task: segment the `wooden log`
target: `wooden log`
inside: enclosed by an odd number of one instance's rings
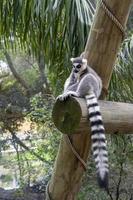
[[[70,135],[76,133],[85,133],[89,132],[89,121],[87,118],[88,115],[86,103],[84,99],[78,98],[71,98],[66,101],[67,102],[56,101],[56,102],[53,109],[53,120],[55,124],[56,127],[63,133]],[[103,119],[105,128],[107,133],[133,133],[133,104],[117,102],[105,101],[100,100],[99,103],[100,106]]]

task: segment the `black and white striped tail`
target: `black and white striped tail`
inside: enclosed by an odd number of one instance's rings
[[[108,190],[108,171],[109,173],[108,164],[108,156],[106,144],[105,131],[103,124],[102,116],[101,115],[100,110],[97,99],[95,95],[96,94],[91,94],[84,97],[86,98],[87,106],[89,114],[89,119],[90,121],[91,131],[92,149],[94,158],[95,160],[97,172],[99,186]]]

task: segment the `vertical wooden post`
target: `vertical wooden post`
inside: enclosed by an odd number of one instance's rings
[[[120,31],[117,26],[113,23],[102,8],[98,6],[96,12],[94,20],[85,50],[86,50],[86,56],[88,60],[89,65],[93,67],[98,73],[101,77],[104,85],[107,89],[109,84],[115,60],[122,40],[122,36]],[[67,142],[67,139],[65,135],[63,135],[61,141],[53,172],[49,186],[49,193],[52,200],[75,200],[80,187],[81,180],[84,170],[81,164],[77,158],[76,158]],[[123,26],[126,24],[131,4],[132,0],[106,0],[106,3],[108,6],[119,20]],[[71,141],[73,145],[81,157],[86,161],[87,161],[88,156],[90,148],[90,140],[89,133],[85,133],[71,136]]]

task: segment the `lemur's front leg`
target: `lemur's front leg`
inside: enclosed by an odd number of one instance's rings
[[[71,85],[68,87],[67,88],[63,93],[63,94],[60,95],[56,98],[59,99],[61,101],[67,100],[68,98],[72,96],[79,97],[79,96],[76,91],[78,86],[78,83],[74,83],[76,84]]]

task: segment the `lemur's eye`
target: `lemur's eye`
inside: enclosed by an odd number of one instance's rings
[[[81,64],[75,63],[73,64],[73,68],[81,69],[79,68],[81,68]]]
[[[80,68],[81,68],[81,65],[79,64],[75,67]]]

